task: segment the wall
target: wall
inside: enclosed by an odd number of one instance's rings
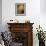
[[[3,0],[2,3],[2,20],[3,26],[5,26],[8,20],[9,21],[11,19],[15,19],[19,20],[19,22],[24,22],[26,20],[30,20],[32,22],[37,23],[38,22],[39,24],[39,20],[40,10],[40,0],[34,0],[36,1],[32,0],[33,1],[29,0],[21,0],[23,1],[19,0],[15,1],[16,0]],[[15,3],[19,3],[20,2],[25,2],[26,4],[26,16],[15,16]],[[20,19],[18,19],[18,18],[19,18]],[[22,20],[22,18],[23,18],[23,19]],[[37,20],[38,20],[38,21],[37,22]],[[6,28],[5,27],[5,29],[6,29]]]
[[[40,0],[40,9],[42,13],[46,13],[46,0]]]
[[[46,18],[46,0],[40,0],[40,25],[42,26],[44,31],[46,31],[46,20],[45,22]]]
[[[0,31],[2,31],[2,0],[0,0]]]
[[[7,22],[11,19],[16,19],[20,21],[18,22],[25,22],[25,20],[30,20],[31,23],[34,23],[33,28],[33,44],[34,46],[38,46],[38,40],[36,36],[36,26],[37,28],[40,23],[41,25],[42,26],[44,30],[46,30],[45,26],[46,28],[46,22],[43,20],[46,20],[46,14],[44,14],[45,10],[41,8],[43,8],[44,7],[45,9],[44,5],[43,6],[41,5],[45,3],[43,3],[43,0],[39,1],[41,0],[2,0],[2,23],[3,29],[1,30],[6,31],[8,30],[8,27]],[[25,2],[26,4],[26,16],[15,16],[15,3],[20,3],[21,1],[22,3]],[[42,11],[43,11],[43,12],[42,13]]]

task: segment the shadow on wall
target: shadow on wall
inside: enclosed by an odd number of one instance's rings
[[[0,31],[2,31],[2,0],[0,0]]]
[[[40,0],[40,11],[44,13],[46,12],[46,0]]]

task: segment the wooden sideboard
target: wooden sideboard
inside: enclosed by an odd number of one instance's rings
[[[33,23],[6,23],[10,26],[8,27],[10,32],[12,33],[12,35],[13,39],[12,37],[13,41],[20,43],[24,43],[23,44],[22,46],[33,46],[33,29],[32,31],[33,27],[32,28]]]

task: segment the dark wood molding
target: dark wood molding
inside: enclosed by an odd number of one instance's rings
[[[26,33],[27,31],[28,34],[28,38],[27,36],[28,40],[27,39],[28,43],[28,46],[34,46],[33,45],[33,29],[32,31],[33,27],[31,26],[35,23],[6,23],[9,25],[8,29],[9,27],[9,31],[13,32],[11,33],[21,32],[25,32]],[[27,46],[26,44],[25,42],[25,46]]]

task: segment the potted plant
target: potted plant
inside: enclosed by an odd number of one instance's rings
[[[37,33],[36,36],[38,36],[39,44],[39,46],[45,46],[45,37],[42,27],[41,28],[39,24],[39,28],[35,28],[37,29]]]

